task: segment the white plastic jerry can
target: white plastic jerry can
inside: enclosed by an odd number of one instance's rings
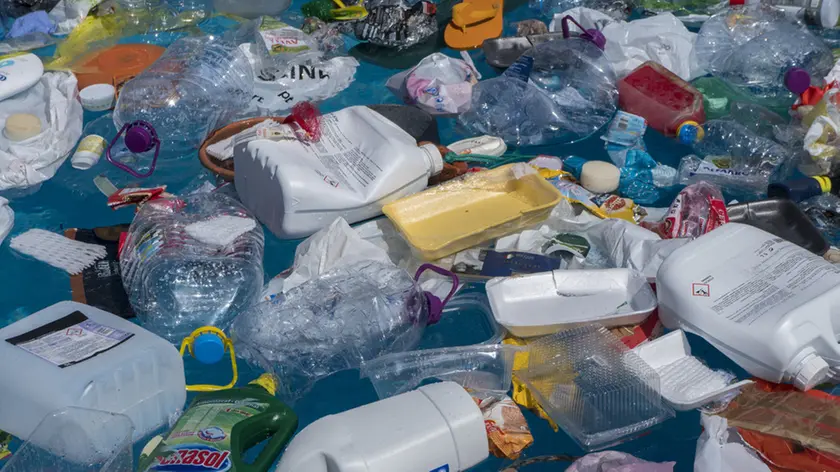
[[[754,376],[776,383],[792,383],[801,390],[807,390],[834,377],[840,362],[838,335],[840,331],[840,268],[803,248],[757,228],[739,223],[728,223],[676,250],[666,259],[658,271],[657,284],[660,317],[666,327],[683,329],[701,336]]]
[[[488,442],[482,414],[475,402],[461,386],[452,382],[442,382],[421,387],[416,390],[382,400],[338,414],[324,417],[307,426],[292,441],[282,456],[275,472],[456,472],[465,470],[484,460],[488,455]]]

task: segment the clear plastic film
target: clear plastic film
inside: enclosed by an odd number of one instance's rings
[[[472,173],[386,205],[383,210],[414,249],[426,260],[436,260],[492,239],[513,233],[545,220],[560,200],[562,195],[532,168],[526,164],[511,164],[494,169]]]
[[[790,387],[768,388],[766,383],[757,383],[745,387],[740,395],[719,415],[726,418],[730,426],[748,429],[792,440],[806,447],[836,455],[840,454],[840,404],[834,396],[821,392],[801,392]]]
[[[218,192],[177,199],[154,200],[143,205],[133,221],[120,257],[120,266],[124,285],[133,309],[145,328],[174,343],[178,343],[196,328],[209,325],[225,329],[236,315],[257,301],[263,284],[263,263],[264,240],[262,228],[251,214],[237,201]],[[233,220],[239,233],[230,244],[215,244],[219,236],[207,230],[221,225],[220,217]],[[225,231],[221,236],[233,236]]]
[[[514,357],[515,353],[525,349],[515,346],[496,344],[488,344],[414,351],[389,354],[361,363],[361,377],[370,379],[380,399],[391,397],[412,390],[421,385],[426,380],[435,379],[455,382],[469,390],[476,390],[506,394],[510,388]]]
[[[231,327],[231,336],[235,344],[237,355],[281,377],[281,395],[291,401],[303,396],[317,380],[342,370],[359,367],[362,362],[389,353],[410,350],[417,346],[429,318],[429,309],[425,294],[408,273],[392,264],[374,261],[363,261],[335,269],[310,280],[269,301],[259,303],[238,316]]]
[[[65,472],[134,472],[132,442],[134,426],[130,418],[126,415],[82,408],[71,407],[51,413],[44,418],[29,438],[11,457],[2,472],[21,472],[42,471]]]
[[[436,9],[433,3],[418,1],[410,5],[402,0],[378,0],[365,2],[368,14],[365,18],[355,21],[350,21],[342,23],[344,30],[355,35],[359,40],[380,46],[401,49],[409,47],[424,41],[436,35],[438,30],[438,22],[435,15]]]

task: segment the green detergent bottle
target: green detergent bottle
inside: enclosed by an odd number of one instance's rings
[[[201,472],[205,471],[222,472],[267,472],[297,428],[298,418],[292,410],[274,396],[277,385],[277,379],[269,374],[264,374],[244,387],[199,394],[165,438],[157,437],[147,445],[140,457],[138,471]],[[244,463],[243,456],[244,452],[266,439],[270,439],[253,464]]]

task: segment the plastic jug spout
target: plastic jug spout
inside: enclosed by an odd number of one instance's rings
[[[810,353],[803,359],[799,363],[796,369],[793,380],[794,386],[798,389],[805,391],[809,390],[822,383],[828,378],[830,368],[826,361],[814,353]]]

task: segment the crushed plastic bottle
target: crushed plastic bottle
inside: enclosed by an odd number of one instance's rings
[[[162,199],[144,204],[132,223],[121,252],[120,265],[124,285],[132,307],[145,328],[172,342],[178,342],[200,326],[215,326],[225,330],[235,316],[256,302],[263,286],[263,260],[264,238],[261,226],[257,224],[254,217],[238,201],[219,193],[207,193],[180,199]],[[230,243],[210,241],[220,235],[204,235],[207,226],[222,227],[220,218],[227,222],[243,223],[250,230],[236,229],[221,235],[223,239],[240,232]],[[208,221],[209,225],[195,226]]]
[[[792,153],[784,147],[770,139],[757,135],[739,123],[731,119],[708,120],[703,127],[703,138],[694,144],[694,149],[701,157],[692,155],[684,157],[680,163],[679,174],[680,183],[689,184],[701,181],[709,181],[734,193],[742,193],[763,194],[769,182],[784,179],[791,173],[795,165]]]
[[[219,126],[230,122],[235,114],[245,109],[253,96],[254,85],[253,72],[248,59],[236,45],[212,36],[199,37],[185,37],[174,42],[158,60],[122,88],[114,112],[114,122],[119,130],[137,121],[143,121],[150,124],[167,149],[197,147],[209,133]]]
[[[830,48],[801,24],[787,19],[782,11],[762,5],[734,6],[713,16],[704,23],[698,34],[694,50],[698,68],[714,75],[765,104],[793,103],[794,95],[791,90],[801,94],[803,83],[806,89],[810,80],[819,80],[830,71],[834,63]],[[796,73],[797,68],[806,74]]]
[[[387,353],[410,350],[416,347],[430,317],[430,309],[423,292],[407,272],[395,266],[376,261],[365,261],[340,268],[308,281],[273,300],[259,303],[236,318],[231,327],[231,336],[239,356],[282,378],[281,396],[291,400],[303,395],[315,381],[341,370],[359,367],[362,361],[369,360]]]

